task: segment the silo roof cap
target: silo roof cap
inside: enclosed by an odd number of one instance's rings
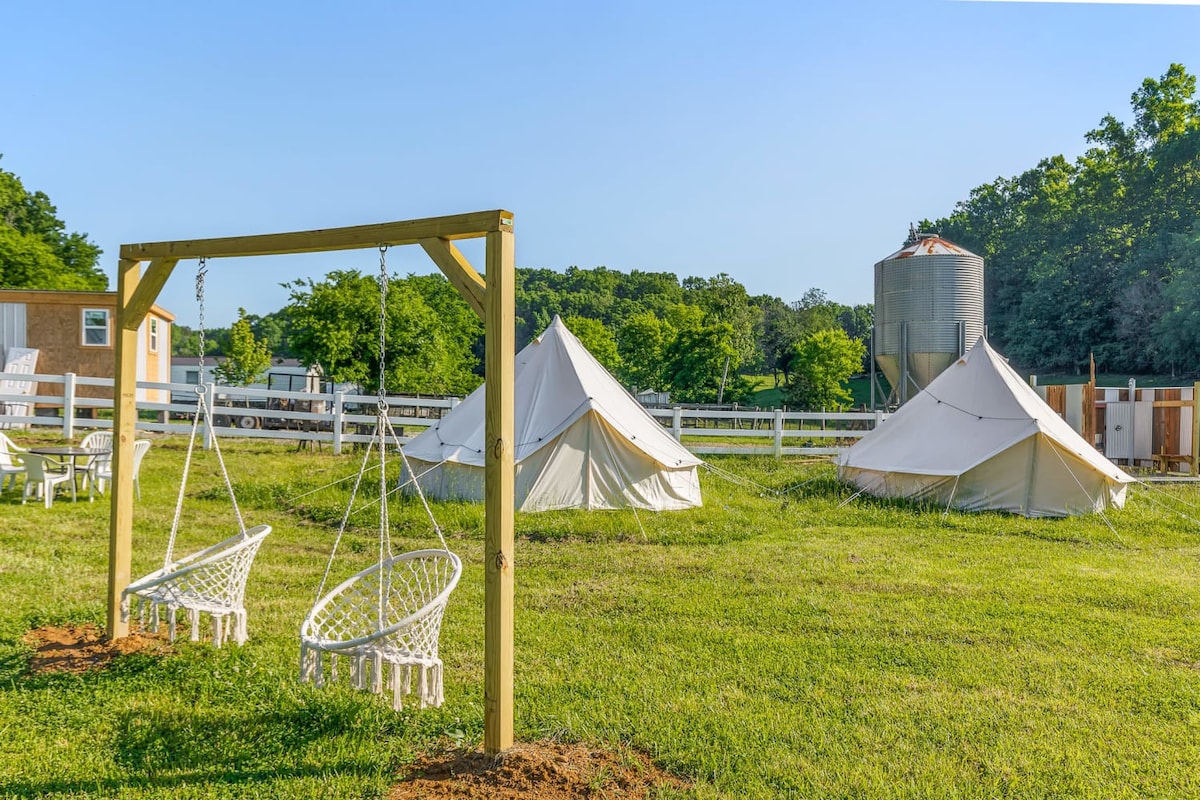
[[[886,257],[884,261],[901,259],[915,256],[938,255],[971,256],[979,257],[965,249],[945,239],[935,236],[927,236]]]

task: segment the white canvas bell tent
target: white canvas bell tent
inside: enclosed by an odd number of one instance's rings
[[[545,332],[517,354],[515,372],[516,508],[525,512],[567,508],[675,510],[702,505],[697,469],[702,462],[680,444],[611,376],[556,316]],[[426,495],[439,498],[482,501],[484,492],[484,385],[480,387],[439,421],[403,447]]]
[[[1065,516],[1122,507],[1131,478],[1091,446],[1056,414],[981,337],[974,347],[871,433],[864,437],[837,460],[839,478],[874,496],[927,501],[963,510],[1002,510],[1030,517]]]

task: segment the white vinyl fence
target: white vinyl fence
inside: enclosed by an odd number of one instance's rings
[[[138,390],[158,390],[172,398],[172,402],[138,401],[138,431],[188,434],[198,392],[206,392],[218,433],[257,438],[331,443],[336,455],[345,444],[369,442],[375,421],[376,396],[345,393],[310,393],[208,384],[196,385],[137,381]],[[699,454],[831,455],[841,452],[879,424],[887,415],[880,412],[854,412],[832,413],[674,408],[647,410],[692,452]],[[77,429],[111,429],[113,379],[66,375],[29,374],[28,380],[64,386],[62,395],[0,395],[0,428],[33,427],[60,429],[64,439],[74,438]],[[459,403],[459,398],[396,397],[388,397],[389,415],[401,444],[423,431]],[[80,386],[107,388],[106,397],[79,397],[77,391]],[[725,440],[711,444],[699,443],[704,438]],[[34,415],[33,404],[43,405]]]
[[[649,409],[650,413],[668,426],[673,436],[697,455],[722,453],[781,455],[835,455],[845,450],[889,416],[882,412],[787,412],[780,410],[732,410],[724,411],[676,407],[668,409]],[[738,439],[743,443],[699,444],[692,438]],[[789,447],[785,441],[794,442]]]

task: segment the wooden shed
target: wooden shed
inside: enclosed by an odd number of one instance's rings
[[[37,373],[51,375],[70,373],[88,377],[115,378],[115,319],[117,304],[117,292],[82,292],[12,289],[0,289],[0,349],[14,347],[38,349]],[[137,380],[170,382],[171,325],[175,315],[154,304],[138,331]],[[80,385],[75,392],[82,397],[112,397],[112,389]],[[138,390],[138,401],[167,402],[169,393],[161,390]],[[62,384],[42,383],[37,390],[39,395],[62,396]]]

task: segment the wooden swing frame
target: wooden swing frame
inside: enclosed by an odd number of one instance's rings
[[[485,670],[484,691],[485,751],[493,756],[512,746],[513,707],[514,463],[515,250],[512,212],[497,210],[342,228],[236,237],[121,245],[118,275],[116,312],[114,433],[107,610],[108,635],[114,639],[128,636],[128,624],[120,619],[121,593],[130,582],[133,509],[133,447],[136,429],[136,362],[138,329],[179,260],[293,254],[419,244],[484,323],[486,386],[485,429]],[[486,238],[485,280],[453,244],[457,239]],[[144,276],[142,262],[150,260]]]

